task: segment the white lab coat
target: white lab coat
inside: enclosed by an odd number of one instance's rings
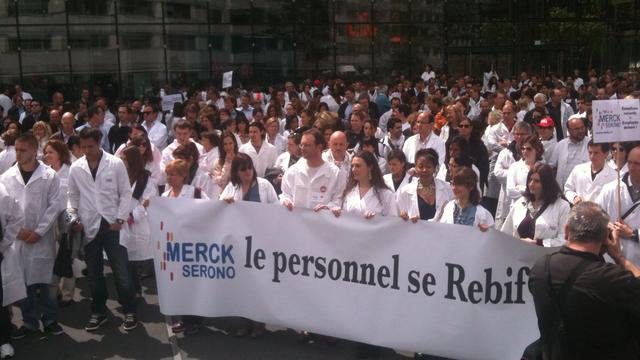
[[[407,173],[405,173],[405,175],[402,181],[396,190],[394,187],[394,183],[393,181],[392,174],[390,173],[383,176],[383,179],[388,188],[395,192],[396,192],[400,190],[403,187],[416,179],[416,177],[412,176]]]
[[[351,165],[352,155],[348,152],[345,153],[344,160],[340,162],[334,160],[334,157],[330,149],[328,149],[323,151],[322,156],[323,160],[332,164],[338,167],[340,171],[343,175],[346,181],[347,180]]]
[[[13,244],[16,240],[17,234],[24,224],[24,213],[19,203],[14,197],[10,195],[5,186],[0,183],[0,223],[2,227],[2,241],[0,241],[0,250],[4,258],[1,265],[3,294],[3,301],[2,306],[6,306],[26,297],[26,290],[24,276],[24,272],[19,258],[14,248]]]
[[[554,203],[549,205],[541,215],[536,219],[534,235],[536,239],[542,239],[543,247],[553,247],[565,245],[565,236],[564,229],[568,219],[570,210],[570,204],[562,198],[558,198]],[[517,229],[527,213],[527,201],[523,196],[513,203],[500,231],[520,239]]]
[[[165,171],[166,165],[175,159],[173,155],[174,150],[180,145],[175,139],[173,142],[163,149],[161,153],[162,155],[160,163],[160,169],[163,173]],[[190,138],[189,141],[195,144],[200,156],[201,157],[205,155],[205,151],[203,146]]]
[[[126,220],[129,214],[129,205],[132,192],[126,168],[122,160],[103,151],[94,182],[86,157],[82,157],[71,165],[69,176],[69,202],[68,207],[77,210],[79,217],[84,228],[85,239],[88,243],[96,237],[102,217],[110,224],[115,223],[117,219]]]
[[[189,184],[199,188],[206,194],[208,198],[213,199],[217,199],[220,194],[220,188],[216,182],[210,177],[208,173],[201,168],[199,166],[193,179]]]
[[[413,181],[396,192],[398,209],[398,213],[403,211],[407,212],[409,218],[418,217],[420,216],[418,202],[418,196],[417,191],[418,181]],[[434,178],[435,184],[435,191],[436,201],[435,205],[437,214],[446,203],[454,198],[450,185],[443,181]]]
[[[278,197],[273,187],[269,181],[263,178],[259,177],[257,178],[258,188],[261,203],[278,203]],[[220,200],[223,200],[227,198],[232,198],[236,201],[242,201],[242,197],[243,197],[241,185],[233,185],[230,181],[222,192],[219,197]]]
[[[219,158],[219,147],[216,147],[207,152],[206,152],[200,157],[199,161],[199,165],[203,170],[207,172],[212,173]]]
[[[6,171],[12,166],[16,163],[16,156],[15,147],[13,146],[8,146],[1,152],[0,153],[0,175],[4,173]]]
[[[55,171],[40,161],[26,186],[17,164],[13,166],[0,177],[0,181],[4,184],[7,190],[18,202],[24,212],[24,228],[35,231],[42,237],[36,243],[28,244],[21,240],[15,241],[13,245],[23,266],[25,281],[27,285],[40,284],[53,284],[53,270],[56,254],[56,240],[54,236],[54,227],[62,210],[60,181]]]
[[[445,205],[442,209],[436,216],[437,221],[441,223],[454,224],[454,215],[456,200],[454,199],[445,204]],[[474,226],[478,226],[480,224],[486,225],[490,227],[494,227],[494,221],[493,217],[490,212],[480,205],[477,205],[475,215]]]
[[[565,195],[568,200],[573,203],[573,201],[576,196],[580,196],[583,201],[594,201],[606,184],[617,179],[617,172],[605,164],[602,170],[598,173],[593,181],[591,175],[591,162],[586,162],[575,167],[572,171],[564,186]]]
[[[550,161],[548,163],[556,168],[556,179],[559,184],[564,184],[573,169],[569,168],[568,157],[568,148],[570,140],[569,138],[564,138],[556,145],[551,158],[546,158]],[[581,146],[576,155],[578,158],[578,164],[589,161],[588,148],[589,138],[585,136],[580,145]]]
[[[158,149],[163,150],[167,145],[168,134],[166,126],[159,121],[155,119],[150,129],[146,121],[143,121],[141,125],[147,130],[149,141],[154,144]]]
[[[286,152],[287,144],[287,137],[284,136],[278,133],[275,138],[274,143],[272,144],[276,149],[277,154],[279,155],[285,152]],[[271,140],[268,134],[266,136],[265,142],[267,142],[271,144]]]
[[[185,198],[194,199],[195,197],[195,187],[191,185],[185,184],[184,183],[180,193],[176,198]],[[203,191],[202,190],[200,199],[208,200],[210,199],[207,194]],[[163,193],[161,197],[168,197],[171,190],[172,189],[169,189]]]
[[[490,154],[494,153],[497,154],[505,148],[499,143],[504,140],[508,144],[513,141],[513,135],[502,121],[498,123],[490,126],[486,129],[482,139]]]
[[[147,211],[142,204],[144,200],[158,195],[158,189],[154,180],[150,177],[142,194],[139,200],[131,196],[129,205],[130,213],[133,221],[130,225],[130,218],[122,227],[120,233],[121,244],[127,248],[128,257],[129,261],[139,261],[153,259],[153,248],[150,236],[150,230]],[[131,187],[132,193],[137,183],[134,183]]]
[[[631,208],[634,204],[627,188],[622,178],[620,184],[620,201],[621,213],[618,212],[616,189],[617,191],[617,179],[603,186],[602,190],[595,200],[595,202],[602,206],[605,211],[610,215],[611,222],[615,222]],[[626,257],[636,265],[640,264],[640,244],[628,238],[621,238],[621,242],[623,253]],[[624,223],[628,225],[633,229],[640,229],[640,206],[624,219]]]
[[[259,152],[257,152],[253,145],[249,142],[241,146],[238,151],[241,153],[245,153],[251,157],[256,172],[258,177],[264,177],[267,168],[273,167],[277,158],[278,154],[276,147],[265,141],[263,141],[261,146]]]
[[[523,159],[522,159],[510,165],[507,175],[506,194],[508,199],[510,200],[509,205],[519,198],[524,195],[527,187],[527,178],[530,171],[529,167]]]
[[[279,155],[275,162],[274,167],[280,168],[283,172],[287,170],[289,167],[289,163],[291,159],[291,155],[288,151]]]
[[[334,165],[328,162],[324,162],[316,171],[315,175],[311,177],[310,170],[306,159],[302,158],[295,164],[286,170],[284,174],[281,187],[282,191],[280,198],[281,203],[287,200],[291,202],[297,207],[312,209],[317,205],[322,204],[332,207],[336,207],[340,206],[340,197],[346,184],[346,180],[343,173]]]
[[[562,137],[565,138],[569,136],[567,122],[568,124],[568,120],[574,113],[573,108],[568,104],[563,101],[562,100],[560,104],[561,114],[561,120],[563,132],[564,136]]]
[[[433,133],[431,133],[424,142],[420,140],[420,134],[416,134],[410,137],[404,142],[402,151],[404,152],[408,163],[415,163],[415,158],[416,152],[422,149],[432,148],[437,152],[438,156],[438,161],[439,165],[442,165],[445,159],[446,152],[446,148],[445,143],[442,139]]]
[[[397,206],[394,192],[386,188],[378,189],[378,195],[372,186],[361,199],[357,183],[350,192],[346,195],[342,201],[342,211],[349,212],[358,213],[362,215],[368,211],[384,216],[397,216]]]
[[[164,185],[166,182],[166,175],[163,169],[160,168],[160,165],[162,157],[162,152],[151,142],[151,146],[153,157],[153,161],[145,164],[145,169],[151,173],[151,177],[157,185]],[[121,144],[117,150],[115,151],[114,155],[119,158],[121,154],[125,147],[131,145],[129,140],[126,144]]]
[[[543,157],[547,161],[553,158],[553,154],[558,143],[557,139],[555,135],[553,135],[553,137],[549,140],[540,140],[544,148],[544,152]]]
[[[504,148],[498,155],[494,169],[494,175],[500,184],[500,190],[498,203],[496,213],[496,222],[500,225],[501,223],[507,216],[511,202],[507,195],[506,182],[509,169],[511,165],[516,162],[511,151],[507,148]]]

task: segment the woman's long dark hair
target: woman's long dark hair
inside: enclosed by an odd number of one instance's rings
[[[224,148],[224,142],[225,138],[229,138],[233,141],[234,145],[234,154],[238,155],[238,145],[237,140],[234,134],[230,133],[232,132],[225,131],[220,138],[219,155],[219,160],[218,160],[221,167],[225,165],[226,156],[227,154]]]
[[[477,186],[478,182],[478,177],[472,169],[468,167],[462,167],[453,177],[452,182],[457,185],[467,186],[470,190],[469,198],[469,202],[474,205],[478,205],[481,200],[481,196]]]
[[[388,187],[384,181],[382,174],[377,161],[374,155],[368,152],[364,151],[360,151],[352,158],[361,158],[370,169],[370,174],[371,178],[370,181],[376,195],[379,201],[382,202],[380,191],[382,189],[388,189]],[[350,171],[347,184],[344,191],[342,195],[342,205],[344,205],[344,200],[348,194],[354,187],[358,185],[358,181],[354,179],[352,171]]]
[[[532,202],[536,200],[534,194],[530,192],[529,185],[532,175],[537,174],[539,175],[542,188],[542,196],[543,206],[547,206],[553,203],[561,196],[562,192],[556,180],[552,166],[540,163],[537,163],[527,176],[527,183],[524,197],[528,200]]]
[[[123,149],[122,154],[125,156],[127,164],[127,170],[130,182],[131,185],[142,179],[146,171],[144,161],[137,145],[129,145]]]
[[[253,176],[252,183],[257,182],[257,173],[254,167],[251,157],[243,153],[238,153],[232,161],[231,166],[230,180],[233,185],[237,186],[242,184],[241,180],[238,173],[239,173],[240,169],[244,167],[253,169]]]

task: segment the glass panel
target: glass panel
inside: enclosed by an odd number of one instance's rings
[[[125,94],[135,94],[135,96],[140,96],[145,94],[151,90],[153,86],[165,81],[164,53],[163,48],[162,27],[159,25],[123,25],[119,27],[120,35],[120,53],[123,83],[122,86]]]
[[[167,25],[167,50],[169,75],[171,80],[178,80],[182,82],[192,83],[209,78],[209,54],[207,36],[207,25]]]
[[[65,27],[61,26],[49,26],[45,27],[37,26],[25,26],[20,28],[22,49],[22,59],[24,82],[24,87],[26,91],[31,93],[34,98],[44,99],[48,99],[49,95],[46,90],[51,86],[69,82],[69,70],[66,31]]]
[[[511,13],[510,15],[512,0],[481,0],[477,2],[477,10],[479,17],[482,21],[503,20],[507,20],[511,18]]]
[[[46,0],[21,0],[17,2],[17,9],[16,9],[14,1],[6,1],[10,2],[8,10],[9,14],[15,16],[17,10],[19,15],[20,24],[36,24],[40,25],[45,24],[65,24],[66,22],[64,0],[54,0],[50,1]]]
[[[366,23],[371,21],[371,9],[370,4],[367,0],[367,2],[355,0],[335,0],[335,12],[336,10],[335,19],[336,22],[347,22]]]
[[[538,19],[544,18],[545,2],[547,1],[540,1],[520,0],[516,0],[516,15],[520,18],[529,19],[533,18]]]
[[[478,14],[478,4],[465,0],[448,0],[445,5],[446,9],[445,13],[447,23],[468,23],[480,20]],[[427,16],[433,19],[432,15],[428,13],[428,9],[424,9],[422,12],[423,16]],[[423,6],[426,6],[426,2],[422,1]]]
[[[118,19],[119,23],[137,23],[141,22],[148,23],[146,22],[162,23],[162,4],[155,0],[127,0],[127,1],[118,1]]]
[[[207,20],[206,5],[203,1],[189,0],[190,1],[174,2],[169,2],[165,3],[166,19],[167,23],[176,22],[194,21],[199,22],[206,23]]]
[[[334,66],[332,34],[330,28],[323,26],[305,28],[304,32],[300,31],[296,33],[296,55],[298,78],[315,78],[321,73],[334,71]]]
[[[73,76],[73,84],[78,87],[72,94],[76,94],[80,93],[79,86],[89,86],[92,88],[97,86],[102,90],[104,95],[114,101],[117,96],[117,89],[118,73],[118,62],[116,46],[115,26],[111,25],[106,25],[102,26],[70,26],[71,37],[69,41],[71,49]]]
[[[240,25],[251,25],[251,2],[248,0],[235,0],[226,3],[223,8],[228,5],[229,6],[225,9],[226,13],[226,17],[223,13],[223,22],[228,23]]]
[[[311,25],[312,26],[316,24],[328,24],[333,22],[332,1],[330,0],[308,0],[304,1],[295,1],[295,12],[290,19],[292,19],[307,26]]]
[[[255,35],[255,52],[256,66],[253,78],[262,83],[275,81],[279,82],[285,79],[292,79],[293,75],[293,28],[280,25],[276,27],[258,26],[254,27]]]
[[[583,17],[588,18],[602,18],[605,16],[606,12],[605,2],[600,0],[579,0],[579,4],[578,6],[580,10]]]
[[[0,53],[0,59],[2,59],[2,71],[0,71],[0,84],[11,84],[19,82],[19,74],[18,49],[16,29],[15,27],[0,27]]]
[[[406,22],[410,21],[409,4],[409,0],[376,0],[374,4],[374,22]]]
[[[413,52],[412,56],[414,72],[418,75],[422,72],[426,64],[431,64],[436,71],[442,70],[440,68],[443,61],[443,53],[442,32],[439,24],[433,25],[413,26],[412,50]]]
[[[411,35],[409,25],[384,25],[380,24],[375,26],[376,30],[376,35],[374,38],[374,51],[375,69],[374,80],[382,80],[387,81],[393,70],[406,74],[409,70],[411,57],[409,42]]]
[[[345,24],[336,26],[337,31],[336,36],[336,52],[337,72],[349,76],[371,76],[371,50],[373,31],[371,25],[359,24]]]
[[[416,0],[412,2],[412,20],[414,23],[425,24],[434,24],[442,22],[444,10],[443,1],[439,0]],[[456,14],[464,10],[467,6],[465,5],[455,10]],[[459,16],[459,19],[464,19],[464,21],[469,20]]]

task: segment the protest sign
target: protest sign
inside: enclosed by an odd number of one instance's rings
[[[640,99],[624,99],[622,100],[595,100],[592,102],[593,112],[593,124],[592,128],[593,138],[595,143],[603,143],[633,141],[640,140]]]
[[[415,224],[393,217],[376,217],[369,220],[348,213],[336,218],[328,211],[316,212],[297,208],[290,212],[282,206],[248,202],[229,204],[219,201],[153,198],[149,210],[161,312],[166,315],[239,316],[270,324],[399,349],[459,359],[518,359],[524,348],[539,336],[533,302],[527,287],[529,267],[549,249],[529,245],[494,230],[482,233],[478,228],[420,221]]]

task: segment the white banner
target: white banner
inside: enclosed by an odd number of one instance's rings
[[[172,95],[168,95],[162,96],[162,111],[172,111],[175,104],[177,103],[181,103],[183,102],[183,98],[182,94],[174,94]]]
[[[217,201],[153,198],[151,202],[149,218],[156,255],[156,275],[161,312],[166,315],[240,316],[271,324],[404,350],[460,359],[519,359],[525,346],[538,338],[537,320],[527,284],[529,267],[548,250],[527,244],[494,230],[484,233],[472,227],[425,222],[407,223],[398,218],[376,218],[368,220],[347,213],[336,219],[329,211],[317,213],[304,209],[285,210],[284,206],[245,202],[230,204]]]
[[[232,85],[233,71],[229,71],[224,73],[223,72],[222,88],[224,89],[232,87]]]
[[[640,99],[624,99],[622,100],[594,100],[592,104],[593,108],[593,125],[592,127],[594,142],[599,143],[630,141],[640,140]]]

